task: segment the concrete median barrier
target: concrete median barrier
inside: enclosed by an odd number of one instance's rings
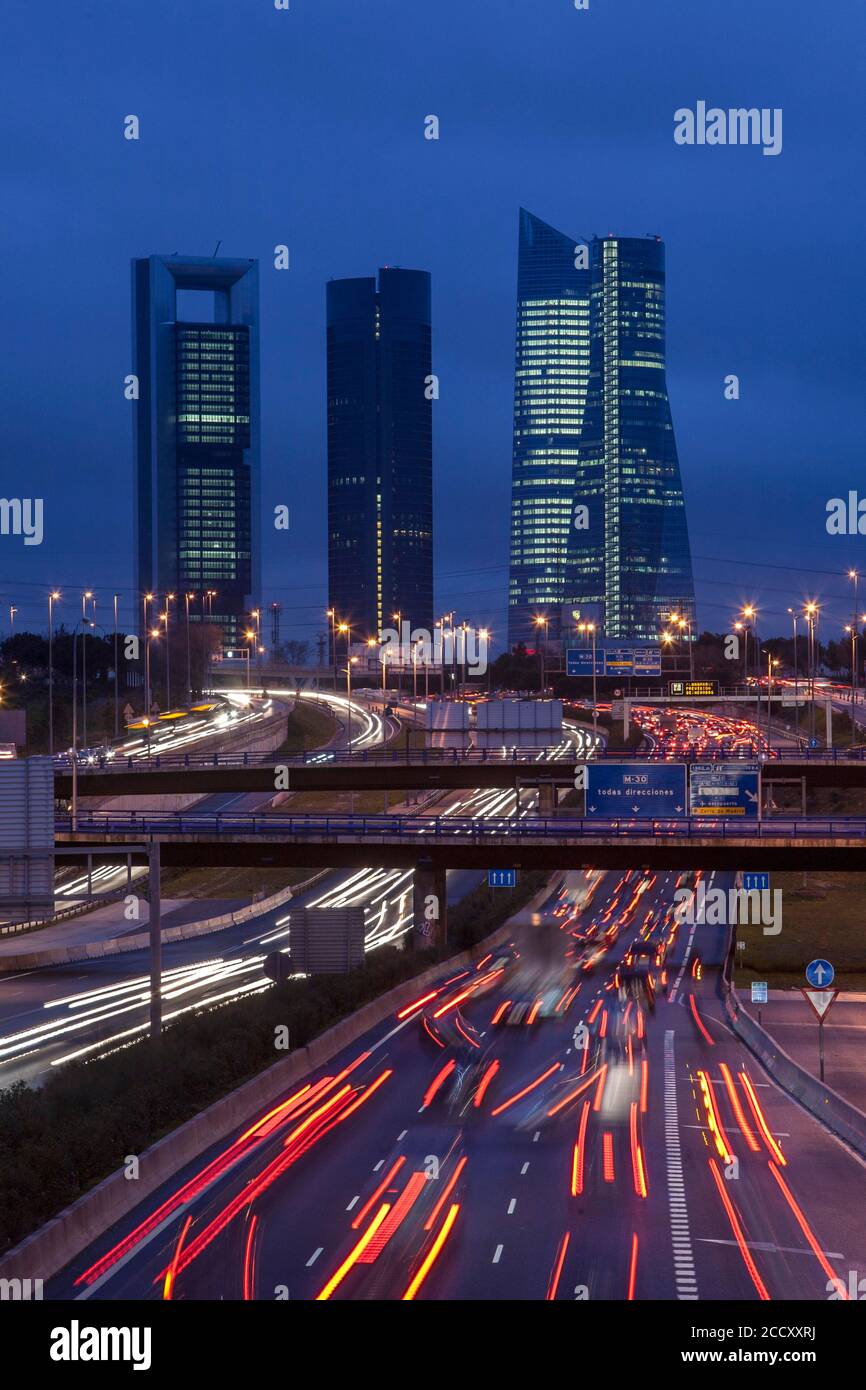
[[[95,942],[82,942],[41,951],[0,953],[0,976],[8,974],[118,955],[149,948],[150,942],[149,931],[144,931]],[[211,918],[162,929],[161,939],[164,944],[192,939],[217,932],[252,921],[288,902],[311,887],[331,871],[324,869],[302,882],[281,890],[277,893],[243,908]]]
[[[797,1063],[756,1020],[743,1010],[731,982],[731,970],[734,944],[732,940],[725,967],[720,977],[720,990],[726,1014],[732,1030],[757,1058],[775,1081],[828,1129],[840,1138],[862,1157],[866,1158],[866,1114]]]

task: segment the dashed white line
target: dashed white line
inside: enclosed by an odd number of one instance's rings
[[[666,1030],[665,1035],[664,1057],[665,1077],[664,1081],[665,1135],[670,1218],[675,1280],[678,1300],[697,1300],[698,1294],[686,1202],[679,1131],[676,1085],[674,1030]]]
[[[313,1253],[310,1258],[306,1263],[306,1267],[309,1268],[315,1263],[318,1258],[323,1252],[323,1247],[318,1247]]]
[[[507,1210],[507,1214],[509,1215],[513,1214],[516,1207],[517,1202],[517,1198],[511,1198]]]
[[[495,1264],[499,1263],[504,1249],[503,1244],[497,1245],[493,1256],[492,1263]]]
[[[360,1199],[360,1194],[358,1194],[352,1198],[345,1211],[351,1211]]]

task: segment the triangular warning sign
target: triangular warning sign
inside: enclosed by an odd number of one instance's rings
[[[801,991],[812,1008],[819,1021],[823,1020],[829,1012],[840,990],[834,989],[821,990],[801,987]]]

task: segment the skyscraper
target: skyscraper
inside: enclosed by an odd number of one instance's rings
[[[569,238],[522,210],[520,216],[508,642],[535,640],[534,616],[545,616],[551,637],[559,631],[572,607],[597,620],[604,637],[657,638],[668,612],[675,610],[694,622],[694,594],[685,510],[665,376],[664,298],[665,290],[664,249],[659,238]]]
[[[508,645],[537,640],[533,618],[543,613],[550,621],[550,636],[556,636],[562,605],[570,599],[569,565],[574,563],[569,547],[573,499],[577,483],[578,452],[589,370],[589,311],[590,277],[585,244],[559,232],[524,209],[520,209],[519,234],[508,625]],[[600,597],[603,582],[597,566],[586,570],[579,588]],[[581,495],[591,494],[590,478],[580,487]],[[584,256],[577,255],[582,243]]]
[[[619,238],[610,236],[591,243],[590,378],[579,450],[577,504],[588,500],[580,491],[580,477],[598,478],[603,490],[603,631],[608,638],[657,638],[672,610],[694,625],[694,591],[687,525],[678,458],[667,391],[665,359],[665,248],[660,238]],[[586,556],[596,563],[597,547],[594,531],[573,529],[574,577],[578,580]],[[590,518],[597,502],[590,502]]]
[[[392,625],[395,612],[415,626],[433,630],[432,530],[432,441],[431,288],[429,272],[383,267],[376,278],[333,279],[327,287],[328,548],[330,606],[338,619],[350,623],[354,637],[374,636]]]
[[[135,419],[137,580],[140,592],[209,594],[208,621],[222,628],[226,645],[235,644],[245,625],[245,615],[257,602],[259,586],[259,486],[260,464],[258,268],[257,261],[153,255],[132,261],[134,367],[139,393]],[[184,292],[183,314],[179,314],[178,292]]]

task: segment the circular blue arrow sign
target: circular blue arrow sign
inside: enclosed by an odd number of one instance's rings
[[[816,959],[809,963],[805,971],[806,977],[810,986],[819,989],[826,989],[831,985],[835,974],[834,967],[825,959]]]

